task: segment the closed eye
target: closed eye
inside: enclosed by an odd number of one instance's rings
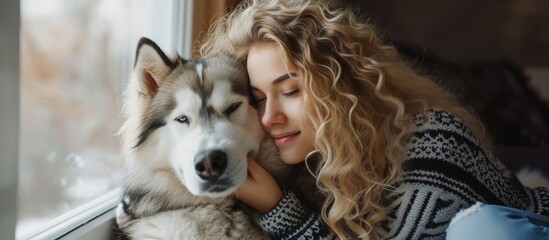
[[[300,91],[300,89],[299,88],[295,88],[297,89],[290,90],[286,92],[282,93],[283,96],[288,97],[294,96],[298,94]]]
[[[254,96],[252,103],[252,104],[256,109],[261,103],[266,102],[264,101],[268,99],[264,97],[260,97],[256,98]]]
[[[232,113],[236,111],[240,106],[242,102],[237,102],[232,104],[226,109],[224,113],[228,116]]]

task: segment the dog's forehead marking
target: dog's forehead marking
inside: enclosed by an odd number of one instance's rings
[[[203,61],[196,61],[195,67],[198,75],[199,80],[198,78],[198,80],[200,84],[202,84],[204,83],[203,74],[204,66]]]
[[[197,88],[195,89],[197,94],[201,97],[203,106],[206,103],[208,98],[211,93],[211,89],[212,87],[210,82],[206,81],[204,74],[205,69],[206,65],[203,59],[196,59],[194,62],[194,67],[198,77],[196,80],[197,85],[196,86]]]
[[[200,111],[199,115],[201,119],[200,123],[208,129],[213,126],[213,121],[219,118],[223,118],[225,108],[237,99],[241,99],[242,96],[249,99],[249,90],[247,86],[247,77],[243,69],[227,58],[216,56],[210,57],[194,59],[191,66],[196,73],[195,78],[196,88],[195,90],[201,101],[198,105]],[[237,95],[241,95],[241,97],[236,97]]]
[[[217,116],[216,112],[212,107],[208,105],[209,100],[212,90],[212,85],[210,81],[206,81],[204,77],[204,72],[205,64],[204,59],[197,59],[195,62],[195,69],[199,78],[197,79],[199,88],[197,91],[201,99],[199,114],[202,119],[201,123],[207,128],[211,128],[213,119]]]

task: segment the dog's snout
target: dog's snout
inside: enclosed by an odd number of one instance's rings
[[[214,150],[202,152],[196,155],[194,160],[195,166],[195,170],[199,177],[205,180],[214,180],[219,178],[223,173],[227,166],[227,157],[226,153],[220,150]]]

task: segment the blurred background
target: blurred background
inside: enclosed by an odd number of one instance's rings
[[[132,71],[135,51],[139,38],[143,36],[153,39],[167,52],[174,53],[182,48],[176,42],[176,27],[181,29],[185,22],[174,24],[176,20],[174,16],[179,1],[131,0],[20,0],[20,111],[19,178],[17,238],[28,237],[58,217],[118,188],[121,183],[120,169],[123,163],[120,150],[120,139],[117,133],[122,123],[121,114],[123,93]]]
[[[481,118],[492,137],[496,147],[496,153],[507,166],[516,172],[530,170],[529,175],[542,174],[549,177],[549,27],[549,15],[545,13],[549,8],[549,2],[542,0],[487,0],[483,1],[461,0],[438,1],[432,0],[404,1],[390,0],[346,0],[366,19],[377,26],[380,33],[425,74],[431,75],[438,84],[457,95],[463,104],[469,107]]]
[[[378,26],[388,37],[417,44],[424,48],[434,52],[445,59],[461,62],[467,62],[485,59],[507,58],[529,68],[549,68],[549,30],[546,26],[549,22],[549,15],[545,13],[549,8],[549,2],[542,0],[486,0],[482,1],[464,0],[454,0],[440,1],[428,0],[406,1],[388,0],[382,1],[348,0],[358,6],[367,18]]]

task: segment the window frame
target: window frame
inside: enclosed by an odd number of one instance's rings
[[[0,239],[15,239],[17,219],[18,169],[19,151],[20,76],[19,56],[20,38],[19,28],[20,24],[20,0],[5,0],[0,9],[0,30],[4,33],[0,39],[0,49],[3,54],[0,63],[0,123],[0,203],[2,207],[0,213]],[[109,239],[113,237],[114,230],[113,226],[115,215],[115,209],[120,197],[120,189],[115,189],[53,220],[40,230],[21,239]],[[187,58],[191,57],[192,45],[193,8],[194,0],[173,0],[173,6],[173,42],[178,43],[175,48],[181,57]]]
[[[23,236],[23,239],[30,239],[34,240],[45,239],[82,239],[83,236],[94,236],[89,239],[112,239],[108,237],[106,238],[98,236],[110,236],[112,233],[116,207],[120,196],[120,189],[115,189],[68,212],[50,221],[39,230],[29,236]],[[95,233],[90,231],[100,231]],[[106,229],[104,225],[109,226]],[[103,231],[108,230],[108,232]]]
[[[2,55],[0,58],[0,169],[0,203],[2,207],[0,209],[0,239],[14,239],[15,235],[15,229],[17,218],[17,196],[18,174],[19,134],[19,46],[20,0],[7,0],[2,2],[0,10],[0,31],[3,33],[0,36],[0,51]]]

